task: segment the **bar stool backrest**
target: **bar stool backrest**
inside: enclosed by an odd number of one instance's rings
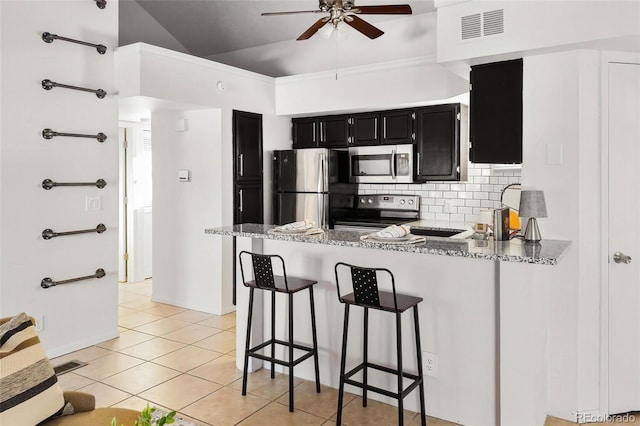
[[[278,255],[267,255],[249,252],[247,251],[241,251],[239,255],[241,272],[243,284],[247,287],[247,282],[245,278],[243,263],[243,256],[251,256],[254,280],[258,288],[276,289],[272,260],[274,258],[278,258],[282,264],[283,276],[286,290],[288,291],[288,286],[285,267],[283,258]]]
[[[394,277],[391,271],[385,268],[376,268],[362,267],[341,262],[335,265],[336,282],[338,293],[338,297],[340,302],[344,303],[340,289],[339,278],[339,270],[349,268],[350,272],[351,284],[355,302],[358,305],[375,308],[380,308],[380,291],[378,285],[378,273],[388,274],[391,280],[393,296],[394,306],[397,310],[397,302]]]

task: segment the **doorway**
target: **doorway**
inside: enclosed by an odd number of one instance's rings
[[[140,282],[152,277],[152,159],[150,122],[140,123],[120,122],[120,149],[119,153],[120,161],[120,218],[119,255],[119,281],[129,283]]]
[[[608,263],[607,269],[608,293],[608,327],[605,333],[608,337],[607,351],[608,363],[608,414],[624,413],[640,409],[640,213],[640,97],[640,63],[609,63],[607,64],[608,80],[607,89],[608,117],[606,121],[608,146],[608,187],[604,189],[608,194],[608,245],[607,249]]]

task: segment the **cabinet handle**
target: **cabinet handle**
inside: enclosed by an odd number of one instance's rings
[[[378,139],[377,131],[378,127],[378,119],[376,116],[374,119],[374,139]]]
[[[241,154],[239,156],[239,170],[240,168],[239,174],[241,177],[244,176],[244,156],[245,155]]]
[[[242,212],[243,212],[243,189],[239,190],[239,211]]]
[[[324,128],[324,122],[321,121],[320,124],[320,143],[324,143],[326,142]]]
[[[421,165],[420,158],[421,156],[419,152],[417,154],[417,174],[419,177],[420,173],[420,169]]]
[[[387,117],[384,117],[383,120],[383,139],[386,139],[387,135],[386,129],[387,121]]]
[[[414,133],[416,132],[412,133],[411,137],[413,142],[414,141],[416,140],[416,133]]]
[[[317,142],[316,133],[316,124],[314,121],[312,125],[313,131],[313,142],[315,143]]]

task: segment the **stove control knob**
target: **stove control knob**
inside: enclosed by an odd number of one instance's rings
[[[408,202],[409,205],[413,205],[414,204],[414,200],[410,199]]]
[[[374,203],[372,202],[374,201],[370,198],[366,201],[370,204]]]
[[[404,205],[406,201],[404,200],[406,199],[401,199],[400,201],[400,205]]]
[[[364,198],[360,198],[360,203],[364,204],[365,203],[365,199]]]

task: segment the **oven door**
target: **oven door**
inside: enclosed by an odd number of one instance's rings
[[[381,146],[357,147],[349,148],[349,164],[350,182],[355,183],[409,183],[413,182],[413,145],[393,145],[391,146]]]

